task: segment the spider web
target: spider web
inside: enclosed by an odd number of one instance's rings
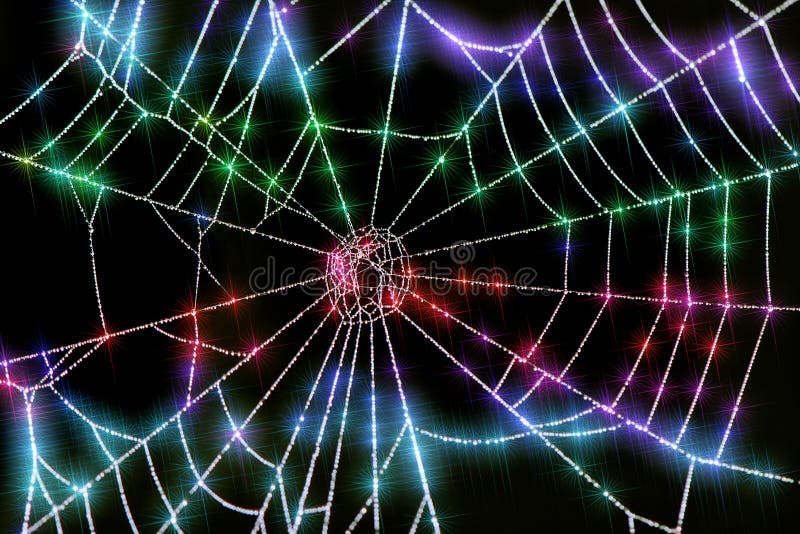
[[[157,53],[146,49],[150,7],[145,1],[102,5],[72,0],[80,34],[67,59],[39,88],[0,120],[9,129],[70,72],[78,69],[94,87],[70,120],[22,152],[0,151],[23,171],[58,181],[85,222],[88,261],[100,334],[46,350],[5,357],[3,382],[24,405],[29,475],[20,530],[69,530],[76,518],[91,533],[102,501],[115,499],[131,530],[184,531],[210,502],[246,519],[250,530],[387,528],[389,520],[412,531],[442,529],[437,506],[438,471],[428,460],[432,446],[487,448],[523,441],[540,446],[627,519],[631,533],[641,524],[669,532],[681,531],[694,481],[708,468],[794,485],[797,479],[730,460],[726,453],[772,317],[800,311],[773,294],[770,239],[775,182],[799,166],[790,124],[771,112],[756,43],[768,53],[771,68],[796,104],[800,98],[770,30],[770,22],[794,6],[790,0],[760,15],[738,1],[732,4],[751,22],[699,53],[685,52],[638,0],[637,13],[669,61],[636,49],[604,0],[599,1],[607,31],[626,66],[626,91],[602,67],[607,55],[586,35],[580,14],[569,0],[556,0],[521,41],[495,46],[464,39],[415,1],[383,0],[312,60],[300,40],[300,6],[255,1],[233,38],[217,39],[213,29],[227,7],[214,0],[176,72],[159,74]],[[363,227],[376,227],[402,239],[412,264],[403,305],[366,323],[341,321],[323,273],[256,291],[231,288],[224,277],[238,261],[219,243],[235,237],[271,251],[282,267],[324,265],[332,248]],[[104,213],[124,202],[144,207],[183,256],[193,295],[187,310],[115,329],[97,234]],[[69,380],[131,337],[156,353],[165,341],[179,347],[186,368],[171,409],[145,432],[130,431],[87,403]],[[681,488],[668,518],[638,510],[574,444],[618,435],[643,442],[680,468]],[[385,107],[376,127],[327,116],[319,103],[326,79],[318,72],[371,30],[391,53],[390,79],[378,89]],[[430,36],[472,76],[470,105],[425,122],[413,112],[414,82],[402,74]],[[425,347],[424,358],[463,378],[464,394],[497,415],[490,433],[460,430],[429,416],[412,366],[415,340]],[[524,345],[475,318],[474,309],[490,312],[509,291],[538,302],[533,333]],[[599,373],[587,359],[611,354],[612,314],[636,315],[643,326],[636,345],[626,350],[621,367]],[[648,242],[656,242],[657,262],[641,268],[626,254],[625,220],[644,212],[657,212]],[[114,164],[145,146],[159,154],[161,173],[113,179]],[[516,246],[536,251],[534,281],[464,267],[457,254],[493,259],[508,273],[529,262]],[[371,152],[361,163],[371,174],[354,179],[337,155],[341,144],[367,139]],[[87,436],[77,459],[66,459],[48,445],[55,424],[70,424],[68,433]],[[140,465],[156,498],[143,510],[129,503],[131,464]],[[736,255],[754,259],[760,282],[754,289],[738,286],[731,265]],[[745,358],[720,362],[736,321],[748,335]],[[232,315],[271,319],[244,345]],[[660,121],[682,148],[654,139],[647,121]],[[758,228],[757,237],[737,243],[737,217]],[[710,141],[694,133],[698,115],[721,132]],[[455,263],[460,269],[446,276],[422,265],[427,260]],[[727,403],[708,392],[728,379],[736,395]],[[701,414],[701,404],[725,405],[716,421]],[[231,54],[213,64],[203,56],[218,52],[227,39]],[[573,79],[576,62],[592,81],[586,88]],[[759,212],[745,216],[744,198],[758,197]],[[692,162],[694,174],[675,171],[677,156]],[[222,482],[244,476],[250,481],[234,492]],[[386,495],[399,493],[414,506],[398,508]],[[252,380],[258,370],[257,396],[239,395]],[[617,153],[623,135],[633,166]],[[742,86],[735,106],[726,85]],[[631,274],[641,270],[647,279],[641,288]],[[292,118],[280,117],[282,104],[296,111]],[[264,113],[267,92],[275,109]],[[429,95],[452,103],[453,94]],[[586,105],[580,91],[596,95]],[[198,430],[213,419],[213,431]]]

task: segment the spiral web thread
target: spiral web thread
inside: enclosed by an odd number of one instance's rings
[[[332,305],[339,308],[342,317],[351,322],[373,322],[401,306],[405,296],[409,293],[411,268],[404,246],[396,237],[385,231],[371,227],[367,227],[356,232],[347,239],[345,243],[332,252],[328,258],[326,283]]]
[[[99,71],[102,81],[89,101],[61,130],[34,152],[0,154],[23,168],[63,179],[70,187],[85,220],[97,307],[104,334],[40,352],[5,357],[3,383],[24,399],[29,437],[30,478],[21,526],[23,532],[34,532],[51,523],[62,532],[61,516],[69,506],[83,507],[89,530],[94,532],[92,490],[103,482],[115,484],[131,530],[140,531],[135,512],[128,506],[121,468],[132,456],[145,456],[166,517],[158,531],[181,530],[181,518],[198,494],[206,493],[224,507],[253,518],[252,532],[266,532],[265,514],[272,507],[281,510],[288,531],[297,531],[305,518],[321,513],[326,531],[337,495],[336,479],[359,346],[369,344],[371,389],[372,493],[352,521],[351,530],[371,514],[375,531],[381,528],[380,483],[398,451],[410,448],[415,459],[419,506],[409,531],[425,525],[440,532],[435,486],[429,482],[421,439],[431,439],[457,446],[490,447],[509,440],[528,439],[542,445],[626,517],[632,533],[639,522],[669,532],[680,532],[694,477],[706,466],[795,486],[797,479],[725,461],[725,450],[771,318],[776,313],[797,313],[800,307],[774,304],[770,278],[770,213],[774,178],[798,168],[796,147],[750,79],[737,42],[759,31],[769,44],[774,61],[797,103],[800,99],[771,34],[770,21],[793,6],[790,0],[760,16],[736,0],[732,3],[753,21],[697,58],[684,55],[638,0],[636,5],[658,39],[685,64],[670,76],[657,77],[630,46],[607,4],[600,0],[607,22],[629,59],[649,81],[649,88],[633,98],[622,101],[601,72],[569,0],[556,0],[524,41],[497,46],[463,40],[413,0],[384,0],[349,30],[343,38],[308,66],[299,64],[285,13],[296,3],[285,6],[255,1],[210,109],[204,113],[192,108],[182,93],[221,2],[212,1],[178,84],[170,87],[137,53],[137,40],[148,19],[145,0],[127,7],[119,0],[101,17],[86,2],[71,0],[81,19],[80,38],[63,64],[23,102],[0,120],[0,126],[34,103],[63,74],[85,59]],[[480,337],[507,357],[506,373],[490,384],[469,369],[413,316],[413,310],[399,305],[388,310],[479,387],[520,424],[521,432],[496,437],[450,436],[417,426],[396,359],[391,326],[382,311],[367,321],[340,322],[282,457],[265,458],[247,443],[246,428],[335,311],[328,312],[244,420],[236,420],[227,406],[225,382],[305,318],[337,295],[336,284],[249,351],[235,351],[203,340],[199,318],[210,312],[316,282],[319,278],[274,288],[116,331],[107,326],[92,235],[99,209],[108,197],[150,206],[183,247],[196,257],[196,287],[207,282],[223,288],[200,247],[205,233],[216,225],[326,257],[330,252],[269,232],[268,223],[278,212],[290,212],[313,223],[343,243],[347,240],[304,206],[294,193],[314,152],[329,163],[331,181],[343,208],[348,234],[356,232],[325,136],[366,135],[381,139],[370,219],[374,224],[381,180],[385,179],[387,146],[392,139],[445,144],[448,148],[426,172],[389,227],[401,240],[509,180],[520,179],[554,222],[458,243],[462,246],[485,244],[556,228],[564,229],[564,284],[558,302],[529,353],[516,351],[402,283],[405,301],[428,308],[463,335]],[[146,435],[132,435],[96,422],[71,403],[58,384],[114,338],[154,331],[189,347],[193,351],[185,404]],[[410,17],[419,17],[451,41],[486,83],[483,97],[464,125],[444,134],[417,135],[389,129],[405,48],[405,31]],[[304,79],[394,3],[403,11],[394,44],[394,67],[383,129],[341,127],[320,122]],[[685,486],[673,522],[666,524],[639,514],[559,446],[559,439],[585,439],[622,430],[632,431],[685,459]],[[618,300],[649,302],[659,306],[636,360],[610,402],[599,400],[571,384],[568,374],[604,313]],[[103,183],[97,178],[117,150],[148,123],[155,121],[170,126],[187,140],[173,162],[176,166],[190,146],[206,152],[191,184],[177,204],[158,200],[158,188],[169,179],[170,166],[145,195]],[[712,363],[726,318],[736,309],[761,313],[762,319],[716,454],[696,454],[684,442]],[[278,173],[270,174],[242,148],[258,93],[277,53],[287,53],[307,107],[305,126]],[[655,205],[667,205],[661,296],[633,296],[613,291],[614,228],[623,214]],[[732,191],[752,181],[765,183],[763,272],[765,303],[736,302],[729,290],[728,238]],[[688,237],[692,207],[711,191],[724,191],[722,297],[715,301],[693,300],[689,265],[690,241],[685,237],[684,258],[669,258],[670,238],[679,240],[675,213],[681,208]],[[690,324],[690,310],[703,307],[720,317],[690,406],[677,431],[667,436],[650,427],[669,382],[672,363]],[[108,465],[84,480],[72,479],[67,469],[52,464],[37,445],[37,397],[55,394],[68,414],[88,426]],[[581,123],[551,61],[544,31],[552,17],[565,12],[602,91],[615,108],[591,123]],[[716,180],[711,184],[682,191],[644,143],[629,109],[657,101],[669,108],[694,153]],[[704,81],[703,66],[716,56],[735,64],[750,112],[758,116],[765,135],[777,143],[789,163],[770,167],[740,137]],[[713,114],[755,169],[751,174],[730,180],[690,132],[689,120],[674,101],[669,86],[681,77],[695,80]],[[662,374],[662,383],[645,419],[630,418],[618,408],[668,307],[684,309]],[[556,374],[537,365],[534,356],[569,296],[603,301],[576,351]],[[593,140],[593,131],[617,117],[672,194],[649,199],[624,172],[615,168]],[[209,481],[233,445],[239,445],[273,473],[259,508],[243,507],[216,494]],[[501,90],[513,72],[522,77],[530,106],[552,146],[527,159],[518,159],[503,120]],[[582,223],[607,220],[605,292],[569,287],[570,236]],[[476,189],[435,214],[411,221],[415,202],[455,147],[467,149]],[[305,418],[320,390],[323,369],[338,358],[335,377],[317,432],[316,444],[297,503],[289,502],[282,471],[300,434],[306,431]],[[266,13],[272,30],[258,79],[238,105],[226,114],[215,113],[216,103],[235,70],[238,54],[251,35],[254,19]],[[204,469],[196,461],[185,438],[183,419],[195,403],[216,397],[230,422],[230,438]],[[483,109],[494,108],[514,169],[491,181],[481,183],[480,170],[473,160],[469,129]],[[525,171],[551,156],[559,160],[596,210],[564,216],[541,195]],[[179,501],[170,498],[149,449],[153,441],[168,429],[177,429],[195,482]],[[543,116],[524,66],[523,53],[538,47],[563,108],[574,124],[574,133],[563,138],[551,130]],[[564,147],[583,141],[628,196],[621,206],[604,206],[571,164]],[[122,97],[119,105],[72,160],[56,167],[47,157],[56,144],[72,135],[104,90]],[[391,361],[404,422],[396,436],[378,436],[374,361],[381,356]],[[533,423],[519,409],[543,383],[553,383],[588,407],[568,417]],[[264,216],[249,228],[220,218],[221,206],[233,182],[264,198]],[[213,214],[194,213],[182,203],[209,164],[227,167],[227,177]],[[325,434],[338,432],[336,454],[326,503],[306,502]],[[220,378],[200,391],[193,385],[198,348],[232,357],[235,362]],[[145,76],[172,94],[166,113],[152,111],[128,89],[133,75]],[[126,120],[128,124],[100,160],[86,166],[89,150],[106,131]],[[178,213],[198,220],[198,241],[189,242],[172,229],[164,213]],[[503,391],[519,366],[527,367],[538,377],[523,395],[513,399]],[[610,422],[587,432],[559,431],[557,427],[600,413]],[[669,293],[668,262],[685,262],[683,297]],[[15,371],[30,360],[41,360],[48,372],[32,383]],[[507,66],[494,78],[474,56],[478,53],[506,58]],[[296,159],[305,163],[288,188],[273,179]],[[166,327],[188,318],[194,326],[194,339],[170,334]],[[245,117],[240,137],[231,139],[219,127],[241,115]],[[481,280],[455,280],[417,273],[413,277],[482,287],[494,285]],[[94,206],[86,210],[75,192],[78,185],[97,192]],[[451,251],[452,245],[409,253],[412,259]],[[335,418],[331,413],[335,394],[345,394],[344,411]],[[195,117],[191,128],[174,119],[179,110]],[[106,446],[111,439],[128,443],[121,455]],[[54,499],[54,485],[72,489],[67,499]],[[387,455],[378,455],[378,440],[393,443]],[[538,288],[502,283],[505,287],[529,290]],[[203,128],[210,132],[205,142],[197,133]],[[212,137],[226,150],[214,151]],[[132,15],[118,17],[125,7]]]

